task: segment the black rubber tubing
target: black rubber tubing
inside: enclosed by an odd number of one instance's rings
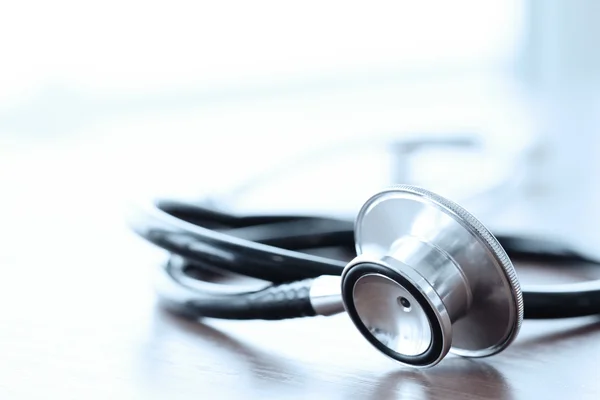
[[[345,220],[297,215],[269,215],[237,216],[193,204],[161,199],[140,219],[136,219],[131,225],[134,231],[150,242],[185,260],[188,270],[223,270],[274,283],[258,291],[248,291],[225,297],[198,292],[202,300],[181,305],[170,304],[170,308],[196,316],[233,319],[279,319],[316,315],[310,304],[309,290],[312,279],[322,275],[341,275],[345,261],[311,255],[300,250],[322,247],[340,247],[350,252],[354,250],[353,222]],[[600,281],[589,281],[585,290],[569,290],[554,286],[546,291],[523,291],[525,319],[550,319],[575,317],[600,314]],[[513,261],[523,259],[553,263],[570,264],[586,262],[600,265],[598,261],[577,252],[562,244],[538,238],[517,237],[508,235],[495,236]]]

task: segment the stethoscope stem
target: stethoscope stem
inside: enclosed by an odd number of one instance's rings
[[[341,277],[337,276],[324,275],[313,279],[309,293],[310,301],[312,307],[316,315],[327,316],[332,316],[344,312],[345,310],[341,292]]]

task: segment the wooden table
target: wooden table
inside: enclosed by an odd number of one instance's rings
[[[0,398],[7,399],[260,399],[264,398],[283,399],[472,399],[487,398],[510,399],[600,399],[600,319],[592,317],[560,321],[526,321],[516,342],[504,352],[491,358],[472,360],[449,356],[439,366],[426,370],[413,370],[400,367],[382,356],[362,339],[345,315],[278,322],[186,321],[157,308],[148,272],[162,259],[162,254],[130,233],[124,222],[119,191],[137,183],[128,174],[121,176],[107,164],[85,164],[85,153],[66,161],[57,155],[46,165],[38,160],[35,170],[26,167],[35,155],[2,164],[3,193],[0,210]],[[588,275],[566,273],[578,279]],[[535,276],[523,272],[523,278]]]

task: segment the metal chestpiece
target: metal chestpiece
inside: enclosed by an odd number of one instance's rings
[[[490,232],[475,218],[461,207],[433,193],[411,186],[398,186],[375,195],[364,204],[357,217],[355,231],[357,257],[347,265],[342,275],[341,288],[344,306],[354,324],[373,346],[388,356],[404,364],[419,367],[434,366],[450,352],[463,356],[480,357],[492,355],[506,348],[517,336],[523,317],[523,303],[521,291],[514,268],[505,252]]]

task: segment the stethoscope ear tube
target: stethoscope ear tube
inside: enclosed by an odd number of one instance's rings
[[[312,278],[280,284],[269,284],[263,287],[254,289],[206,282],[196,280],[193,285],[186,285],[186,280],[181,279],[186,267],[186,261],[182,257],[172,256],[156,271],[155,282],[161,304],[172,311],[185,316],[195,318],[211,318],[245,320],[261,319],[266,320],[277,320],[315,316],[316,313],[311,304],[310,292],[314,279]]]
[[[594,280],[585,282],[571,284],[545,285],[526,287],[523,293],[525,308],[524,319],[555,319],[580,317],[596,315],[600,314],[600,280]]]
[[[128,221],[132,230],[147,241],[165,250],[170,254],[181,256],[198,268],[208,267],[275,283],[283,283],[326,275],[340,275],[346,263],[343,261],[297,251],[300,244],[310,241],[310,247],[340,246],[343,242],[352,245],[351,226],[347,221],[299,215],[261,216],[242,217],[205,208],[200,205],[161,199],[150,202],[143,202],[129,209]],[[286,238],[287,248],[271,245],[280,236]],[[305,233],[300,233],[299,227],[305,227],[312,226],[308,231],[314,233],[311,238]],[[243,232],[244,236],[234,236],[232,232]],[[290,232],[297,232],[295,237]]]

